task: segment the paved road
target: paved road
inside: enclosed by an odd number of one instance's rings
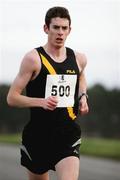
[[[96,158],[87,157],[85,156],[81,156],[81,171],[79,180],[120,180],[120,162]],[[27,175],[25,170],[19,163],[20,154],[19,153],[19,147],[7,145],[0,145],[0,180],[27,180]],[[53,171],[50,171],[50,174],[51,180],[57,180],[56,175]]]

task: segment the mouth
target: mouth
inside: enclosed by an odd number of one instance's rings
[[[58,43],[62,43],[63,41],[63,39],[61,38],[56,38],[56,42]]]

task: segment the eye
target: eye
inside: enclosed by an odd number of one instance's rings
[[[60,27],[56,25],[54,25],[53,28],[55,29],[59,29]]]
[[[63,26],[62,28],[63,30],[67,30],[68,28],[68,26]]]

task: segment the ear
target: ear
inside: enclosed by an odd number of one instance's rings
[[[48,28],[46,24],[45,24],[43,28],[45,33],[48,34]]]
[[[69,35],[71,31],[71,25],[69,28]]]

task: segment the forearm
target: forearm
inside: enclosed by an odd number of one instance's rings
[[[82,75],[79,80],[79,97],[81,93],[87,93],[87,84],[86,79],[84,75]]]
[[[81,79],[80,77],[79,90],[79,106],[80,114],[83,115],[88,113],[89,111],[88,102],[87,87],[87,83],[84,75],[83,74]]]
[[[10,106],[23,108],[28,107],[42,107],[43,105],[43,103],[44,99],[42,98],[37,98],[29,97],[22,95],[17,94],[16,96],[14,93],[14,96],[8,95],[7,100],[7,101]]]

